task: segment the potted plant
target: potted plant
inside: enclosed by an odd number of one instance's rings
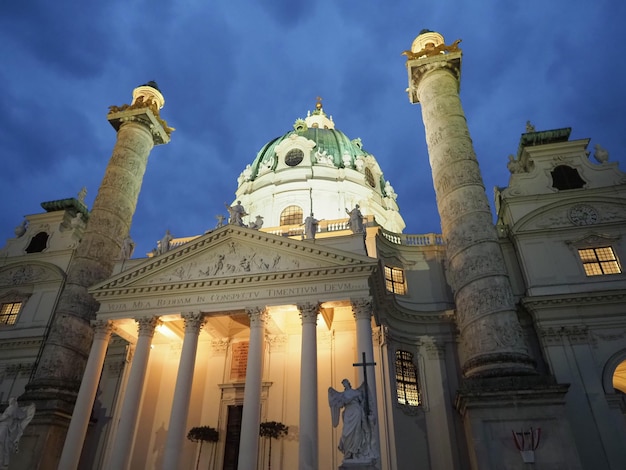
[[[196,465],[196,470],[198,469],[202,447],[203,442],[209,442],[214,443],[218,441],[219,437],[219,433],[215,428],[208,426],[193,427],[188,433],[187,438],[193,442],[200,442],[200,448],[198,454]]]
[[[260,436],[263,437],[269,438],[268,470],[271,470],[271,453],[272,439],[279,439],[287,435],[288,431],[288,427],[283,424],[279,422],[272,421],[270,422],[264,422],[260,424]]]

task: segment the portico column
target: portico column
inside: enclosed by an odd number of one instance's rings
[[[59,468],[66,470],[77,469],[84,441],[104,362],[109,341],[114,328],[112,322],[98,320],[91,323],[94,329],[94,338],[79,391],[61,456]]]
[[[363,353],[365,353],[365,362],[374,364],[374,356],[371,321],[372,313],[372,307],[370,299],[352,299],[351,304],[356,324],[357,344],[357,357],[359,364],[363,359]],[[367,370],[368,384],[368,392],[370,395],[370,404],[371,408],[370,413],[377,418],[377,395],[376,388],[375,369],[374,365],[368,365],[365,369],[362,367],[358,367],[359,385],[364,381],[364,371]],[[375,441],[376,458],[380,456],[380,441],[378,431],[377,419],[376,418],[373,433]]]
[[[302,320],[302,335],[300,389],[300,409],[299,450],[299,470],[318,470],[318,405],[317,382],[317,339],[316,332],[317,318],[319,311],[319,304],[306,303],[297,306]]]
[[[157,317],[136,318],[138,325],[138,338],[135,349],[123,404],[119,416],[119,423],[111,453],[111,461],[108,468],[126,470],[130,460],[132,446],[139,410],[140,401],[150,352],[151,341],[156,327],[159,321]]]
[[[204,315],[200,313],[186,313],[182,315],[185,327],[185,332],[173,400],[162,468],[165,470],[179,468],[179,459],[186,434],[186,428],[197,349],[199,333],[205,321]]]
[[[263,307],[246,308],[250,321],[250,338],[249,342],[242,418],[238,464],[238,470],[252,470],[257,468],[258,447],[259,439],[262,380],[262,372],[264,341],[265,323],[268,318],[268,312]]]

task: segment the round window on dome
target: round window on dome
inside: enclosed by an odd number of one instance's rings
[[[369,168],[365,168],[365,178],[367,183],[373,188],[377,187],[376,186],[376,183],[373,175],[370,169]]]
[[[302,162],[304,158],[304,154],[303,151],[297,148],[295,148],[288,151],[285,157],[285,164],[289,166],[296,166]]]

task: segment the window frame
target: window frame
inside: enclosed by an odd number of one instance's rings
[[[593,246],[577,247],[577,253],[586,277],[605,276],[623,273],[620,262],[615,250],[610,244],[603,246]],[[607,250],[601,253],[600,250]]]
[[[283,209],[280,214],[279,222],[281,226],[288,225],[299,225],[303,223],[304,219],[304,211],[300,206],[295,204],[291,204]],[[285,215],[285,212],[292,208],[296,208],[299,210]],[[295,217],[299,214],[300,219],[292,223],[291,220],[296,220]],[[287,219],[290,217],[292,219]]]
[[[15,300],[0,302],[0,327],[8,327],[13,326],[17,323],[19,316],[23,310],[25,302],[22,300],[15,299]],[[15,306],[17,306],[17,311],[12,311]],[[4,309],[7,308],[7,311]]]
[[[407,295],[408,290],[407,285],[405,272],[404,268],[401,268],[396,266],[384,265],[383,268],[383,273],[386,291],[393,294],[400,295]],[[401,280],[396,279],[396,275],[401,275]]]
[[[401,349],[395,350],[394,365],[396,392],[396,400],[398,404],[413,408],[420,406],[422,403],[422,398],[419,383],[418,370],[414,360],[414,354],[409,351]]]

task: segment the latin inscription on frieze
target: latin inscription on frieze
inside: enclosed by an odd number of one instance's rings
[[[130,312],[139,310],[197,305],[221,302],[233,302],[285,297],[307,295],[320,295],[332,293],[367,289],[366,283],[339,282],[337,283],[329,283],[281,288],[275,287],[254,291],[220,292],[201,295],[192,295],[181,297],[174,297],[158,299],[140,300],[125,302],[114,302],[104,304],[102,311],[107,312]]]

